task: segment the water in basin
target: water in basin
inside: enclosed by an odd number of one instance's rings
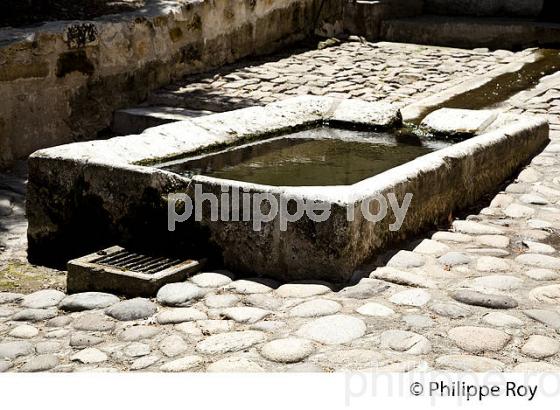
[[[200,174],[219,178],[277,186],[300,186],[349,185],[378,174],[450,144],[444,141],[424,140],[409,134],[398,135],[383,133],[365,132],[321,127],[226,149],[222,151],[184,160],[163,168],[184,175]]]

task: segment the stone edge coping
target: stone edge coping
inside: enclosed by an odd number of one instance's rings
[[[164,161],[166,156],[179,153],[183,156],[214,146],[226,145],[278,131],[288,131],[297,126],[313,125],[325,121],[337,121],[374,127],[389,128],[401,125],[400,111],[394,106],[384,103],[370,103],[359,100],[341,100],[328,97],[301,96],[260,107],[251,107],[172,123],[148,129],[143,134],[113,138],[109,140],[77,143],[37,151],[30,157],[30,161],[46,160],[45,168],[49,161],[63,161],[78,167],[94,165],[160,176],[164,178],[177,178],[209,185],[222,185],[226,180],[228,185],[250,190],[343,204],[352,204],[363,200],[377,193],[390,192],[399,185],[418,178],[422,174],[447,167],[451,159],[462,159],[501,143],[505,140],[525,135],[527,131],[548,133],[548,122],[545,117],[522,115],[513,117],[506,114],[500,114],[495,122],[501,124],[496,128],[491,126],[489,131],[440,150],[422,156],[385,172],[347,186],[291,187],[281,187],[262,185],[198,175],[191,179],[151,166],[137,165],[143,161]]]

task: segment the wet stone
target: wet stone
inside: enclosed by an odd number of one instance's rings
[[[152,338],[161,332],[157,327],[140,325],[138,326],[133,326],[126,329],[121,333],[120,332],[119,338],[124,341],[137,341]]]
[[[41,290],[30,294],[24,297],[21,303],[22,306],[33,309],[42,309],[52,307],[58,305],[61,300],[65,297],[64,293],[57,290],[49,289],[45,290]]]
[[[197,286],[191,283],[185,282],[183,283],[174,283],[168,284],[159,289],[156,298],[157,302],[163,305],[172,306],[189,306],[204,296],[204,292]]]
[[[334,314],[340,311],[343,307],[338,303],[332,300],[320,299],[315,299],[300,304],[296,306],[290,310],[290,316],[297,317],[317,317]]]
[[[263,342],[266,338],[265,333],[254,330],[249,330],[245,331],[239,331],[223,333],[213,335],[198,343],[196,347],[196,350],[204,354],[212,355],[238,351],[246,349],[258,343]]]
[[[104,309],[120,301],[120,299],[116,296],[111,294],[98,292],[86,292],[84,293],[80,293],[67,296],[60,302],[59,307],[60,309],[68,311],[78,311],[98,309]]]
[[[518,306],[517,300],[507,296],[489,294],[467,290],[458,290],[451,294],[452,298],[460,302],[470,305],[499,309],[510,309]]]
[[[552,356],[556,354],[560,351],[560,343],[556,340],[549,337],[538,335],[532,335],[524,345],[521,349],[522,353],[530,357],[537,359],[543,359]]]
[[[140,298],[133,299],[122,301],[112,306],[105,311],[106,314],[120,321],[128,321],[144,319],[154,315],[157,311],[156,305],[148,300]]]
[[[397,305],[401,305],[419,307],[424,305],[431,299],[431,295],[427,292],[421,289],[412,289],[399,292],[390,297],[389,301]]]
[[[190,321],[203,320],[207,319],[207,315],[205,313],[193,308],[177,308],[173,309],[167,310],[158,313],[156,318],[159,324],[175,324]]]
[[[51,319],[57,316],[58,312],[56,308],[49,308],[47,309],[25,309],[18,312],[14,314],[11,318],[11,320],[18,321],[27,321],[36,322]]]
[[[453,303],[439,302],[435,302],[428,307],[433,312],[439,315],[455,319],[468,317],[473,313],[467,308],[458,304]]]
[[[313,353],[315,349],[313,344],[310,340],[292,337],[289,338],[277,339],[267,343],[261,348],[261,355],[270,361],[282,363],[293,363],[301,361]]]
[[[466,351],[477,354],[485,352],[497,352],[504,348],[506,344],[510,341],[511,337],[502,331],[490,328],[470,326],[462,326],[451,329],[448,333],[450,339],[454,341],[457,346]]]
[[[392,257],[387,264],[389,267],[406,269],[409,268],[420,267],[424,265],[425,261],[423,256],[413,252],[401,250]]]
[[[249,372],[263,372],[264,370],[260,365],[246,358],[240,357],[227,357],[217,361],[209,365],[206,370],[209,372],[240,372],[244,373]]]
[[[319,318],[305,324],[297,331],[297,335],[303,338],[311,339],[324,344],[339,344],[348,343],[355,339],[361,337],[365,334],[366,328],[365,323],[361,320],[352,316],[339,314]]]
[[[91,331],[110,331],[114,329],[115,323],[102,314],[92,313],[87,313],[75,319],[73,323],[73,327],[78,330]]]
[[[523,326],[524,322],[516,317],[500,312],[492,312],[483,316],[482,320],[486,323],[495,326],[499,327],[514,328],[519,328]]]
[[[432,349],[431,344],[427,338],[414,332],[399,330],[390,330],[383,332],[380,336],[380,347],[384,349],[391,349],[391,350],[404,353],[417,355],[428,354]]]

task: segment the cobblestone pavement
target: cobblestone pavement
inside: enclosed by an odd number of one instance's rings
[[[326,371],[349,370],[404,371],[433,369],[467,371],[560,371],[560,254],[560,92],[560,83],[552,76],[531,92],[513,98],[504,106],[512,111],[547,114],[551,123],[551,142],[512,182],[478,213],[454,222],[450,230],[437,232],[422,240],[411,251],[402,250],[390,257],[385,266],[378,268],[354,285],[339,289],[323,283],[280,284],[273,281],[237,278],[225,271],[200,273],[184,283],[163,287],[154,300],[138,299],[123,301],[108,294],[83,294],[68,296],[58,290],[43,290],[26,295],[6,292],[0,293],[0,371],[113,371],[118,370],[179,371]]]
[[[349,98],[357,98],[369,101],[383,100],[403,106],[415,99],[423,98],[509,63],[515,62],[533,51],[529,50],[517,53],[502,50],[491,52],[484,50],[468,50],[394,43],[373,43],[350,41],[337,46],[303,52],[296,54],[288,53],[231,66],[212,73],[190,77],[186,80],[162,89],[150,96],[149,104],[161,106],[179,106],[184,108],[223,111],[247,106],[264,104],[303,94],[320,95]]]

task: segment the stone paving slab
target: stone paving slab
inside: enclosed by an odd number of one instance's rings
[[[554,81],[540,91],[532,94],[510,111],[547,115],[551,125],[551,142],[529,165],[481,210],[454,222],[450,229],[428,235],[408,250],[380,257],[389,267],[374,270],[355,285],[340,289],[328,284],[281,284],[270,281],[255,282],[226,272],[206,272],[190,279],[183,300],[190,300],[187,307],[164,306],[155,300],[123,304],[108,296],[79,296],[81,312],[68,310],[76,301],[51,292],[25,298],[16,291],[0,293],[0,371],[252,371],[326,371],[349,370],[383,371],[440,370],[467,371],[559,371],[560,293],[560,113],[560,89]],[[477,55],[490,65],[502,64],[511,59],[511,54],[503,54],[503,62],[494,54],[456,50],[457,55]],[[372,83],[365,93],[373,96],[378,92]],[[445,82],[450,77],[444,68],[438,78]],[[405,61],[402,51],[396,50],[394,58]],[[389,81],[378,86],[399,88]],[[30,300],[41,307],[24,307]],[[366,47],[358,42],[347,47]],[[193,299],[193,286],[200,290]],[[103,309],[93,302],[103,300]],[[427,91],[419,89],[410,96]]]

